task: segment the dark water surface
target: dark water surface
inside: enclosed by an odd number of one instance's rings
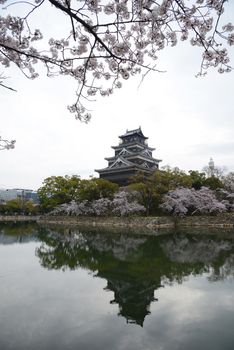
[[[43,228],[31,225],[8,225],[0,225],[0,349],[35,350],[43,349],[114,350],[126,349],[131,350],[221,350],[234,349],[234,232],[171,232],[159,231],[151,235],[129,232],[104,232],[103,230]]]

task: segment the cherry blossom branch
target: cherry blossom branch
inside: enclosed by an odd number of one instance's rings
[[[0,135],[0,150],[2,150],[7,149],[5,150],[13,149],[15,146],[15,140],[10,141],[3,139],[2,138]]]
[[[69,16],[73,18],[83,26],[88,32],[92,34],[96,41],[98,41],[112,57],[113,54],[105,44],[96,33],[92,28],[91,26],[86,23],[88,22],[86,22],[75,14],[71,12],[72,11],[68,8],[67,8],[57,1],[55,0],[50,0],[48,1],[63,12],[67,13]]]
[[[40,60],[45,66],[47,76],[66,75],[71,77],[77,81],[76,102],[68,107],[69,111],[75,114],[76,118],[85,121],[90,120],[90,114],[83,105],[83,100],[89,101],[98,94],[102,96],[109,96],[117,88],[122,87],[122,82],[137,74],[141,74],[143,79],[151,71],[161,72],[155,64],[161,51],[168,45],[173,46],[177,45],[179,39],[183,41],[190,40],[191,45],[203,48],[199,75],[204,75],[209,68],[216,68],[221,73],[231,71],[226,45],[234,45],[234,27],[230,22],[220,29],[221,18],[225,4],[225,0],[160,0],[156,1],[148,0],[121,0],[108,2],[104,0],[47,0],[52,6],[52,11],[58,11],[70,20],[70,32],[65,38],[59,39],[51,38],[40,53],[36,42],[43,39],[42,29],[33,29],[33,18],[47,9],[45,0],[35,0],[35,4],[23,1],[16,1],[18,7],[20,4],[32,6],[24,17],[15,17],[10,14],[0,15],[0,63],[6,70],[13,62],[28,77],[33,79],[38,76],[35,67]],[[7,4],[10,0],[0,0],[1,4],[5,3],[6,12],[11,4]],[[30,17],[33,11],[34,16]]]

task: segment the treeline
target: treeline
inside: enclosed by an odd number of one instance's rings
[[[29,201],[25,202],[20,199],[13,200],[1,205],[0,210],[3,213],[45,214],[48,213],[54,214],[79,215],[94,215],[98,216],[113,215],[158,215],[172,214],[179,215],[212,214],[234,210],[234,173],[230,173],[224,176],[223,174],[208,176],[205,172],[201,172],[192,170],[187,173],[177,168],[172,168],[168,167],[157,171],[150,176],[146,176],[142,173],[139,173],[130,179],[128,187],[120,187],[116,184],[103,179],[96,178],[82,179],[78,176],[54,176],[46,178],[38,191],[38,195],[40,200],[40,204],[36,205]]]
[[[225,176],[222,174],[209,176],[204,172],[192,170],[187,173],[177,168],[172,168],[168,167],[164,170],[157,171],[150,176],[146,177],[140,173],[132,179],[132,183],[128,187],[135,190],[140,194],[140,202],[145,206],[147,215],[152,215],[166,213],[177,215],[195,214],[212,214],[234,210],[233,202],[234,196],[234,173],[230,173]]]
[[[26,200],[26,199],[22,197],[18,197],[18,198],[13,199],[0,204],[0,214],[7,215],[36,215],[40,212],[40,208],[41,209],[39,204],[35,204],[32,200]]]

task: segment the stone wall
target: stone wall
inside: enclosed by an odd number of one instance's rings
[[[190,216],[182,218],[179,218],[175,219],[175,225],[179,227],[234,227],[234,213],[230,214],[225,214],[214,216]]]
[[[70,225],[80,225],[84,226],[85,225],[94,226],[117,227],[145,227],[149,228],[153,227],[168,228],[173,228],[175,225],[174,218],[170,217],[84,217],[52,216],[39,217],[41,218],[37,221],[40,223],[44,223]]]
[[[36,222],[39,218],[38,216],[34,216],[20,215],[0,215],[0,222]]]
[[[154,228],[195,227],[201,227],[234,228],[234,213],[230,214],[225,214],[214,216],[195,216],[180,218],[162,216],[164,217],[92,217],[82,217],[60,216],[48,216],[46,215],[42,216],[0,216],[0,222],[27,222],[27,221],[47,224],[70,225],[94,226],[117,227],[137,227]]]

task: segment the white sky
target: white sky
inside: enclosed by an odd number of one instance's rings
[[[7,188],[19,187],[37,189],[45,178],[52,175],[78,174],[83,178],[92,175],[99,176],[93,171],[107,166],[107,162],[103,158],[115,154],[110,146],[119,144],[118,136],[131,129],[141,126],[144,134],[149,137],[149,146],[155,147],[154,157],[162,159],[161,166],[165,165],[176,166],[187,171],[191,169],[201,170],[212,156],[217,166],[225,166],[228,171],[234,171],[234,72],[223,75],[211,70],[205,78],[194,78],[200,66],[199,49],[180,44],[175,48],[169,48],[161,52],[158,68],[167,71],[166,73],[149,73],[139,88],[140,77],[134,79],[125,83],[123,88],[117,91],[112,97],[101,98],[90,106],[93,111],[93,118],[89,124],[82,124],[69,113],[66,106],[74,101],[76,85],[70,78],[50,78],[43,76],[33,81],[28,80],[14,68],[3,73],[11,78],[7,81],[16,89],[17,94],[4,89],[0,89],[0,135],[9,139],[16,139],[16,146],[14,150],[0,152],[0,187]],[[225,23],[232,19],[234,12],[234,4],[231,3],[227,12]],[[233,66],[234,49],[230,46]]]

